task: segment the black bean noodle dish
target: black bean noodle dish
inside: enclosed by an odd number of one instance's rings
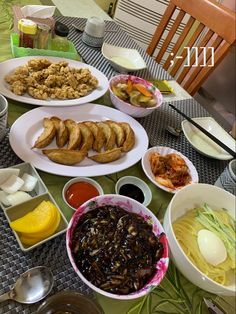
[[[130,213],[118,206],[106,205],[97,208],[82,215],[74,229],[72,237],[71,247],[74,260],[78,268],[85,278],[98,288],[114,294],[126,295],[139,290],[146,285],[156,272],[155,266],[157,262],[161,257],[163,253],[163,247],[158,238],[152,231],[152,226],[145,222],[142,217],[134,213]]]

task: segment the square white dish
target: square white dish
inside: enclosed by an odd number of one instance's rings
[[[33,198],[23,203],[7,208],[4,212],[9,224],[13,221],[19,218],[20,218],[33,210],[43,201],[51,201],[57,208],[60,214],[61,218],[60,223],[55,233],[48,237],[42,240],[37,243],[30,246],[23,244],[19,237],[18,233],[13,230],[11,231],[13,232],[20,247],[22,251],[27,252],[48,241],[63,233],[67,230],[68,223],[66,219],[50,193],[46,193],[41,195],[40,195]]]
[[[110,62],[113,67],[113,68],[119,72],[124,73],[131,72],[144,69],[146,68],[146,64],[139,52],[135,49],[124,48],[122,47],[112,45],[107,43],[103,43],[102,50],[102,55]]]
[[[37,182],[35,187],[31,192],[27,192],[33,197],[43,194],[47,192],[47,189],[44,183],[36,170],[32,164],[28,162],[23,162],[23,163],[6,168],[4,169],[18,169],[20,170],[19,175],[19,177],[22,177],[23,174],[26,173],[36,178],[37,180]],[[12,206],[7,206],[0,202],[0,205],[2,208],[4,210],[11,207]]]
[[[189,122],[185,119],[182,123],[182,129],[186,138],[193,147],[195,149],[200,153],[208,157],[221,160],[229,160],[233,158],[232,156],[217,144],[214,142]],[[234,151],[236,147],[236,142],[212,117],[203,117],[199,118],[193,118],[193,120],[209,132]]]

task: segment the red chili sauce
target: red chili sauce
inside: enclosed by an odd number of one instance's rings
[[[90,199],[94,197],[99,195],[99,193],[97,189],[91,184],[87,182],[77,182],[69,186],[69,187],[66,191],[65,196],[66,200],[70,206],[74,207],[76,209],[85,202]]]

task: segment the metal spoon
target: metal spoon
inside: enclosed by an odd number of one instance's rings
[[[53,276],[50,270],[46,267],[42,266],[38,266],[27,271],[20,276],[10,291],[0,296],[0,302],[10,299],[14,300],[20,303],[29,304],[35,303],[47,296],[50,292],[53,286],[54,281]]]
[[[180,135],[182,131],[181,129],[175,128],[169,125],[166,127],[166,131],[167,131],[171,134],[177,137],[180,136]]]

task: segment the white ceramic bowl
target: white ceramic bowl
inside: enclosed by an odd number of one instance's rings
[[[184,187],[180,187],[173,190],[173,189],[169,188],[158,183],[155,179],[155,177],[151,169],[150,163],[149,158],[150,160],[150,154],[154,153],[158,153],[162,155],[166,155],[172,153],[174,153],[180,155],[184,160],[189,170],[189,171],[191,178],[190,184],[194,183],[198,183],[199,177],[198,179],[198,174],[196,169],[190,160],[185,156],[179,152],[171,148],[162,146],[158,146],[148,149],[142,158],[142,167],[146,175],[153,184],[154,184],[161,189],[171,193],[175,193]]]
[[[154,287],[159,285],[164,277],[166,273],[168,267],[169,259],[168,244],[164,232],[164,230],[161,224],[154,214],[143,205],[136,201],[130,198],[124,196],[113,194],[109,194],[96,197],[85,203],[75,212],[71,219],[67,230],[66,239],[67,252],[71,263],[76,273],[81,279],[87,285],[96,292],[110,298],[122,300],[129,300],[138,298],[147,294],[152,291]],[[163,252],[162,256],[156,265],[156,273],[150,281],[140,290],[127,295],[120,295],[107,292],[97,287],[85,278],[76,265],[72,254],[71,247],[71,238],[73,234],[75,226],[76,226],[80,218],[83,214],[95,209],[99,207],[106,205],[112,205],[119,206],[129,212],[138,214],[148,223],[152,226],[152,230],[155,235],[158,236],[163,246]]]
[[[187,212],[195,207],[204,205],[202,203],[208,203],[213,209],[226,208],[231,216],[235,218],[235,196],[218,187],[207,184],[195,184],[187,186],[174,195],[165,214],[164,221],[164,227],[168,240],[172,258],[176,266],[188,280],[202,289],[219,295],[223,295],[234,296],[236,291],[235,283],[230,286],[224,286],[216,282],[209,278],[203,273],[188,259],[177,240],[172,227],[172,223]]]
[[[142,204],[147,207],[150,203],[152,199],[152,194],[150,189],[148,185],[142,180],[141,179],[134,176],[123,176],[125,177],[121,177],[117,182],[115,186],[115,192],[120,195],[120,189],[123,185],[127,184],[131,184],[136,186],[142,190],[144,196],[144,200]]]
[[[110,79],[109,84],[110,97],[112,104],[113,102],[114,107],[127,114],[133,117],[142,117],[146,116],[150,114],[159,107],[161,106],[163,99],[163,97],[160,91],[151,83],[143,79],[136,76],[128,75],[117,75]],[[117,84],[121,82],[127,82],[128,79],[132,80],[132,82],[139,83],[143,84],[153,95],[156,101],[156,106],[148,108],[134,106],[129,103],[124,101],[115,95],[112,90],[112,86]]]
[[[195,149],[200,153],[208,157],[221,160],[228,160],[232,159],[232,156],[222,148],[214,142],[188,121],[184,120],[182,123],[182,127],[184,134],[186,138],[193,147]],[[213,118],[209,117],[202,117],[200,118],[193,118],[193,120],[205,129],[210,133],[216,137],[234,151],[236,147],[236,143],[235,139],[226,132]]]
[[[66,199],[66,192],[69,187],[73,184],[79,182],[86,182],[94,186],[97,190],[99,194],[99,195],[103,195],[104,193],[102,188],[100,184],[96,181],[90,178],[86,177],[77,177],[68,181],[64,186],[62,192],[62,196],[64,201],[69,207],[75,211],[76,209],[69,204]]]
[[[107,43],[103,43],[102,50],[102,54],[110,63],[113,67],[113,68],[119,72],[124,73],[131,72],[144,69],[146,68],[146,64],[139,52],[135,49],[130,49],[112,45]]]

